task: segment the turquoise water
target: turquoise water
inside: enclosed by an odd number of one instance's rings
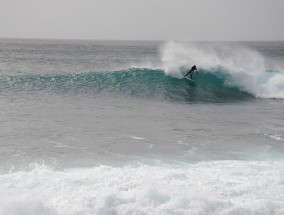
[[[24,75],[0,76],[1,89],[4,91],[43,91],[53,93],[82,93],[99,95],[108,94],[116,95],[115,94],[131,97],[165,100],[194,103],[197,102],[223,102],[240,101],[254,98],[254,96],[235,86],[231,86],[227,83],[232,79],[228,74],[219,72],[213,73],[201,70],[195,77],[196,83],[194,84],[184,79],[165,75],[164,71],[160,70],[155,70],[137,68],[108,72],[100,72],[78,73],[70,74]]]
[[[94,41],[1,40],[0,41],[0,123],[0,214],[284,214],[283,158],[284,152],[284,77],[283,72],[284,42],[186,43],[182,42]],[[182,78],[185,73],[195,63],[199,71],[193,75],[195,84]]]

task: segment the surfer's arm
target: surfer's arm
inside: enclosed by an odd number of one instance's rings
[[[186,73],[187,74],[183,77],[185,77],[189,74],[190,70],[187,70]]]

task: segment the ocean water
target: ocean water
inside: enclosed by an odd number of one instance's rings
[[[0,214],[77,214],[229,214],[284,214],[284,42],[173,42],[109,41],[36,40],[20,40],[0,39]],[[195,64],[200,72],[193,74],[194,84],[182,78],[188,68]]]

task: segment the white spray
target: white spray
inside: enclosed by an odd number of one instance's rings
[[[191,66],[196,64],[198,69],[202,69],[208,72],[214,72],[222,70],[230,75],[232,79],[226,83],[231,85],[236,86],[247,92],[251,93],[257,97],[268,98],[284,98],[284,73],[278,70],[277,72],[269,72],[265,62],[265,58],[259,53],[253,50],[246,48],[238,47],[235,45],[226,45],[219,43],[214,44],[206,43],[193,43],[171,42],[167,42],[161,49],[161,53],[163,65],[163,68],[166,74],[176,77],[182,77],[180,70],[180,68],[191,68]]]

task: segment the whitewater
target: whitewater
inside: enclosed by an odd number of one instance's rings
[[[0,140],[0,214],[197,214],[284,214],[284,209],[284,72],[284,42],[214,42],[102,41],[42,40],[20,40],[0,39],[0,117],[1,123]],[[182,78],[191,65],[197,65],[198,73],[193,74],[194,84]]]

